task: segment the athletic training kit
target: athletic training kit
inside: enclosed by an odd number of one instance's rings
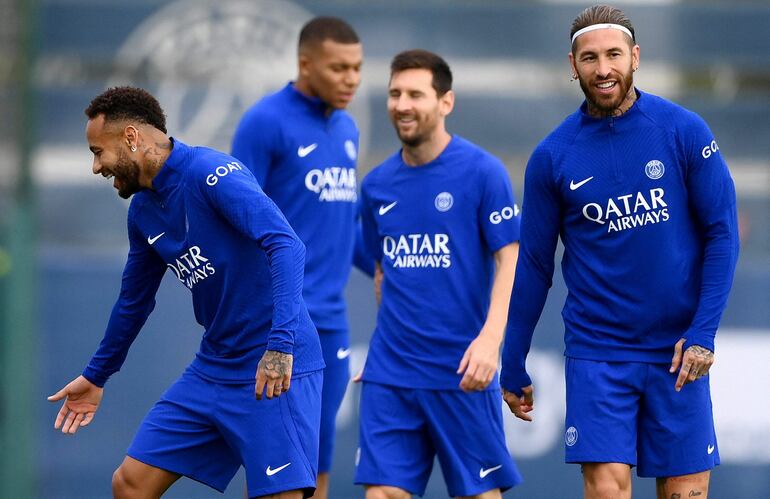
[[[123,275],[121,290],[102,343],[82,375],[100,387],[121,367],[130,346],[155,304],[155,294],[167,268],[192,292],[195,317],[205,329],[198,354],[184,374],[149,413],[136,436],[128,455],[148,464],[189,476],[222,490],[241,463],[245,465],[250,493],[262,495],[297,488],[314,488],[320,394],[320,371],[324,367],[318,337],[301,297],[304,247],[274,203],[263,193],[250,171],[231,156],[203,147],[190,147],[173,138],[173,151],[153,181],[153,190],[143,190],[134,195],[128,213],[129,254]],[[266,349],[294,354],[291,392],[273,400],[254,401],[255,368]],[[267,473],[257,455],[271,458],[269,471],[291,458],[292,468],[285,473]],[[212,459],[212,451],[223,459]],[[275,428],[285,426],[284,433]]]
[[[278,92],[264,97],[245,113],[234,135],[232,154],[249,167],[268,196],[275,202],[305,245],[307,250],[303,294],[309,313],[321,336],[321,345],[326,364],[323,392],[319,472],[328,472],[331,467],[334,445],[336,416],[350,378],[349,363],[349,338],[344,295],[355,251],[356,261],[371,267],[373,263],[361,255],[362,244],[355,245],[358,228],[358,193],[355,167],[358,153],[359,132],[352,117],[343,110],[329,110],[328,105],[320,99],[304,96],[290,83]]]
[[[714,352],[714,338],[730,289],[738,253],[737,217],[734,185],[712,133],[699,116],[657,96],[637,91],[638,100],[620,117],[595,118],[587,115],[586,102],[537,146],[526,168],[522,226],[522,240],[503,353],[502,387],[515,393],[532,383],[524,368],[534,329],[542,311],[554,270],[554,254],[559,235],[565,247],[562,269],[569,292],[562,313],[564,319],[567,367],[568,396],[567,460],[636,463],[628,456],[634,442],[649,460],[638,472],[664,476],[702,471],[718,463],[706,377],[684,387],[679,394],[672,394],[677,374],[667,373],[677,340],[685,337],[684,349],[697,344]],[[671,440],[642,423],[618,428],[618,416],[628,424],[628,397],[636,400],[640,410],[671,430],[678,439]],[[708,418],[687,419],[676,407],[689,405],[710,413]],[[653,405],[676,399],[660,414]],[[593,375],[583,360],[601,364]],[[604,413],[608,419],[585,420],[582,414],[594,416]],[[605,398],[607,405],[599,411],[596,397]],[[685,431],[679,420],[693,424]],[[585,382],[591,383],[592,395],[586,392]]]
[[[456,372],[464,352],[482,328],[487,315],[495,267],[494,252],[518,239],[519,219],[508,176],[500,161],[461,137],[453,136],[445,150],[434,161],[414,168],[405,164],[399,150],[365,178],[362,188],[362,215],[364,239],[368,250],[382,266],[384,274],[381,303],[363,375],[360,446],[355,483],[398,486],[420,495],[425,489],[434,455],[438,455],[451,495],[472,495],[498,488],[506,490],[522,480],[506,448],[502,427],[501,400],[496,378],[485,392],[465,393],[458,388],[462,376]]]

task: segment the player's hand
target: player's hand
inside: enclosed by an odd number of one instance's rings
[[[498,366],[500,343],[493,335],[486,333],[483,330],[471,343],[465,352],[457,370],[457,374],[464,374],[459,385],[462,390],[467,392],[472,391],[478,391],[486,389],[494,377]]]
[[[64,399],[64,403],[58,413],[54,425],[55,430],[61,428],[62,433],[73,434],[81,427],[85,427],[91,422],[103,396],[103,388],[94,385],[81,375],[76,378],[56,393],[46,398],[49,401],[54,402]]]
[[[256,376],[255,395],[257,400],[261,400],[264,393],[268,399],[279,396],[290,389],[293,361],[293,355],[276,351],[266,350],[258,365]]]
[[[359,383],[362,381],[363,375],[363,369],[362,369],[352,377],[352,381],[355,383]]]
[[[692,382],[701,377],[707,375],[715,360],[714,353],[704,347],[697,345],[692,345],[682,352],[682,347],[686,340],[682,338],[676,344],[671,366],[670,373],[675,373],[679,368],[679,373],[675,385],[675,389],[678,393],[685,384]]]
[[[502,391],[504,401],[506,402],[510,410],[516,417],[525,421],[531,422],[534,418],[529,414],[534,408],[534,393],[533,384],[526,387],[522,387],[522,395],[520,398],[515,394],[504,389]]]

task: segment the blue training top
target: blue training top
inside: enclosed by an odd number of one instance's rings
[[[205,330],[198,353],[191,366],[203,376],[219,382],[254,382],[258,362],[266,349],[294,354],[293,376],[324,368],[318,337],[301,297],[304,247],[276,206],[261,190],[250,171],[230,156],[208,148],[190,147],[173,138],[173,151],[153,181],[153,190],[143,190],[133,195],[127,221],[130,247],[119,298],[113,309],[104,338],[83,374],[92,383],[101,386],[122,366],[130,346],[155,305],[155,294],[167,268],[192,292],[195,317]]]
[[[334,110],[327,115],[328,105],[320,99],[308,97],[297,91],[290,82],[281,91],[264,97],[245,113],[234,135],[232,154],[250,168],[267,195],[277,204],[306,247],[305,281],[303,294],[312,319],[319,330],[348,330],[344,291],[351,269],[357,225],[357,195],[356,166],[359,132],[351,116],[343,110]]]
[[[525,360],[530,347],[533,331],[542,311],[554,270],[554,255],[559,235],[565,248],[561,266],[569,293],[562,312],[565,326],[566,356],[592,360],[670,363],[677,340],[686,338],[685,348],[695,343],[714,351],[714,337],[731,285],[738,254],[736,196],[732,179],[711,131],[699,116],[655,95],[638,92],[638,101],[621,117],[592,118],[583,105],[539,144],[527,165],[522,212],[522,240],[503,353],[502,386],[516,393],[532,382],[525,370]]]
[[[501,162],[477,146],[458,136],[453,136],[451,142],[437,158],[429,163],[415,167],[404,164],[400,150],[367,175],[362,184],[362,224],[367,250],[381,263],[384,274],[381,303],[363,374],[363,380],[401,387],[427,389],[458,389],[462,376],[456,373],[465,350],[478,335],[487,317],[495,268],[494,252],[519,239],[519,219],[509,178]],[[499,389],[496,378],[488,389]]]

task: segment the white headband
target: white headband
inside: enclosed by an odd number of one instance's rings
[[[573,35],[571,43],[574,44],[577,37],[587,32],[599,29],[616,29],[624,32],[633,40],[634,38],[630,30],[625,27],[621,25],[609,23],[605,23],[599,24],[590,25],[579,30]]]

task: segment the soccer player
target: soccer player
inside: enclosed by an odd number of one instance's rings
[[[82,374],[48,399],[65,400],[54,425],[70,435],[91,422],[102,398],[104,384],[122,365],[131,344],[154,307],[156,291],[167,268],[192,292],[195,316],[205,330],[197,357],[147,414],[112,482],[114,497],[158,497],[183,474],[222,492],[241,464],[245,467],[250,497],[298,498],[312,494],[316,478],[317,449],[323,362],[317,335],[301,296],[305,248],[275,205],[262,191],[251,172],[233,157],[207,148],[190,146],[166,135],[165,116],[157,100],[141,88],[116,87],[99,95],[88,105],[86,135],[93,157],[93,173],[111,179],[121,198],[132,198],[128,214],[129,252],[120,292],[101,344]]]
[[[318,483],[315,498],[326,499],[334,446],[336,416],[350,378],[349,367],[350,344],[344,290],[350,272],[356,238],[357,216],[357,192],[356,167],[359,133],[355,122],[345,110],[359,85],[362,60],[362,46],[354,29],[340,18],[316,17],[301,29],[298,46],[298,76],[278,93],[266,96],[247,110],[234,134],[232,153],[252,171],[267,195],[275,201],[307,248],[304,289],[303,294],[311,317],[319,332],[326,367],[323,382]],[[369,258],[368,267],[373,268],[373,260]],[[356,253],[364,263],[363,253]]]
[[[585,498],[631,498],[631,466],[642,477],[657,477],[657,498],[707,497],[710,470],[719,463],[710,396],[708,371],[714,360],[714,338],[732,281],[738,253],[735,187],[713,134],[699,116],[667,100],[634,88],[632,75],[639,67],[640,51],[630,19],[618,9],[600,5],[585,9],[572,23],[569,62],[586,98],[583,104],[537,146],[526,168],[522,217],[522,248],[510,307],[501,378],[505,399],[515,416],[530,421],[534,393],[524,365],[536,323],[542,311],[554,269],[554,253],[559,235],[564,245],[563,274],[569,292],[562,313],[565,325],[567,402],[565,445],[567,462],[582,464]]]
[[[445,120],[453,108],[452,75],[448,64],[438,55],[422,50],[411,50],[399,54],[392,60],[387,111],[403,147],[365,177],[362,187],[362,217],[364,238],[369,253],[376,257],[376,281],[381,283],[381,303],[362,378],[359,457],[355,481],[365,486],[367,499],[399,499],[423,494],[437,454],[450,496],[492,499],[522,480],[505,444],[497,368],[518,251],[519,218],[507,172],[500,161],[476,145],[446,131]]]

